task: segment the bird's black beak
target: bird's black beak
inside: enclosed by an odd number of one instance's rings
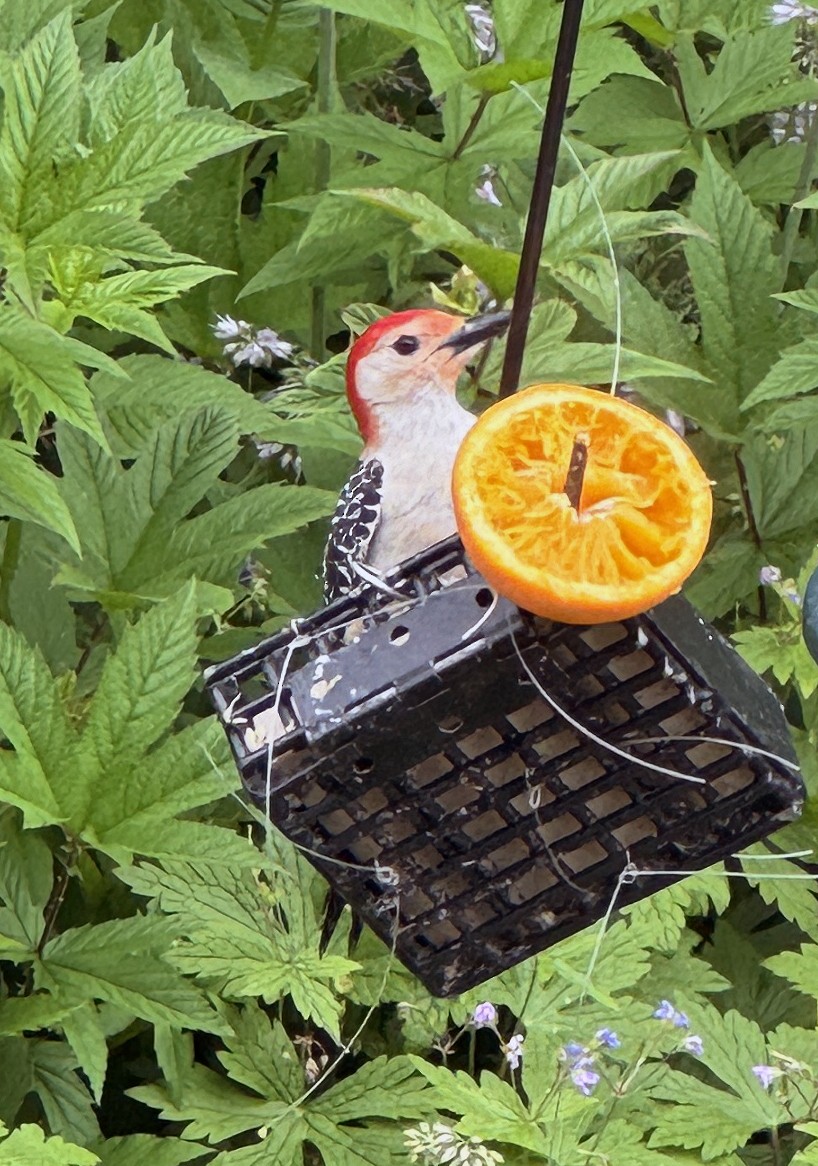
[[[453,354],[458,354],[466,351],[485,341],[500,335],[507,329],[511,313],[507,311],[501,311],[475,317],[469,320],[460,328],[439,345],[439,349],[451,349]]]

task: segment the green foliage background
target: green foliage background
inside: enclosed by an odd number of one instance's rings
[[[368,932],[353,942],[346,914],[321,949],[325,886],[309,865],[244,806],[225,741],[202,696],[199,659],[223,659],[318,603],[318,560],[334,498],[360,447],[341,392],[344,342],[380,310],[433,302],[471,310],[512,293],[561,7],[553,0],[492,0],[501,58],[478,53],[464,4],[440,0],[0,0],[0,661],[0,1165],[282,1165],[371,1166],[409,1161],[404,1130],[424,1122],[455,1128],[457,1161],[526,1164],[640,1166],[818,1163],[818,916],[813,885],[792,861],[743,859],[744,881],[709,871],[627,910],[603,935],[581,934],[455,1001],[434,1001]],[[687,591],[785,698],[808,786],[817,782],[818,672],[802,644],[798,598],[814,565],[818,528],[818,117],[818,33],[798,19],[774,27],[760,0],[587,0],[566,134],[585,172],[565,150],[549,223],[523,378],[606,383],[614,364],[615,276],[590,179],[616,251],[623,304],[622,376],[651,408],[676,410],[716,485],[713,545]],[[217,312],[275,329],[298,348],[291,362],[236,370],[211,332]],[[605,1073],[592,1097],[576,1089],[559,1049],[569,1040],[593,1046]],[[650,1015],[664,997],[686,1012],[704,1053],[681,1050],[679,1031]],[[775,840],[780,852],[815,844],[813,807]],[[492,399],[503,347],[465,390],[477,408]],[[486,999],[499,1009],[496,1028],[477,1031],[468,1017]],[[503,1055],[513,1034],[526,1034],[519,1069]],[[622,1046],[602,1052],[593,1034],[614,1027]],[[759,568],[772,562],[781,582],[760,589]],[[769,1090],[751,1072],[761,1063],[777,1069]],[[448,1162],[443,1142],[416,1160]],[[495,202],[475,193],[488,179]]]

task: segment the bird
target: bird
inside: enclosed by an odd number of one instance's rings
[[[387,570],[456,532],[451,493],[451,476],[458,447],[476,419],[456,398],[457,379],[478,346],[506,331],[511,313],[502,310],[465,319],[436,309],[413,309],[389,314],[370,325],[350,348],[346,371],[347,397],[364,443],[360,459],[341,491],[331,524],[323,562],[324,599],[327,604],[368,584],[389,591],[382,578]]]

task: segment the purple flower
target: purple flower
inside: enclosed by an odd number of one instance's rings
[[[670,1001],[666,1000],[662,1000],[652,1015],[654,1019],[665,1020],[673,1020],[676,1010]]]
[[[576,1042],[570,1042],[563,1047],[563,1056],[569,1063],[573,1065],[589,1051],[583,1046]]]
[[[497,1011],[494,1005],[489,1002],[483,1002],[475,1007],[471,1019],[471,1023],[477,1028],[492,1027],[496,1024],[497,1018]]]
[[[769,1065],[757,1065],[752,1067],[752,1071],[764,1089],[768,1089],[776,1078],[781,1076],[781,1071]]]
[[[522,1058],[524,1037],[520,1034],[516,1034],[511,1037],[504,1050],[507,1062],[512,1070],[518,1069]]]
[[[621,1042],[616,1033],[609,1028],[599,1029],[595,1035],[595,1039],[602,1045],[609,1048],[615,1049],[621,1047]]]
[[[585,1096],[591,1096],[600,1079],[600,1074],[587,1068],[576,1067],[570,1072],[571,1079],[576,1088]]]
[[[780,569],[771,565],[767,565],[762,567],[759,573],[759,580],[760,584],[768,586],[780,582],[782,578]]]
[[[696,1056],[702,1056],[704,1051],[702,1038],[697,1035],[688,1035],[683,1041],[681,1046],[682,1050],[686,1051]]]
[[[659,1005],[652,1014],[653,1018],[663,1021],[671,1021],[676,1028],[689,1028],[689,1021],[686,1014],[677,1010],[670,1001],[665,999],[661,1001]]]

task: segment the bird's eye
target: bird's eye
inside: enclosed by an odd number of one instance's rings
[[[400,355],[410,355],[416,352],[420,346],[420,342],[418,338],[410,335],[402,335],[392,345],[393,349]]]

